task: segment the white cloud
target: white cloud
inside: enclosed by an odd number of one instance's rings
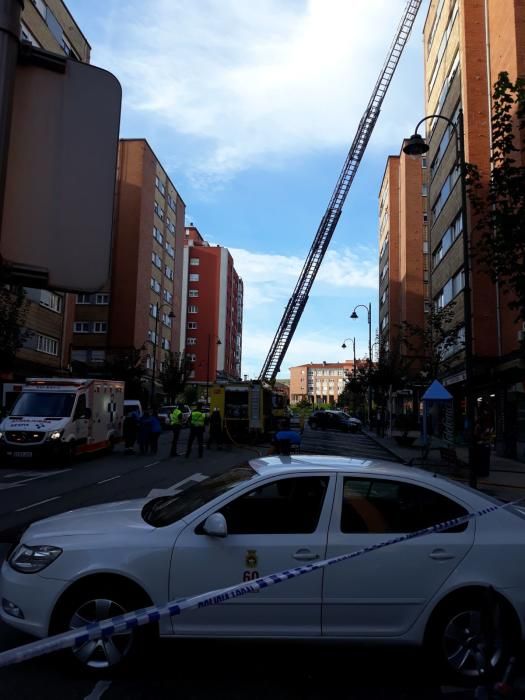
[[[190,174],[208,181],[225,179],[251,166],[278,167],[291,157],[349,144],[372,89],[404,7],[406,0],[260,0],[251,3],[244,0],[150,0],[132,3],[108,35],[104,45],[94,46],[94,60],[115,72],[123,84],[126,109],[149,113],[147,118],[173,130],[174,134],[192,139],[193,146],[184,166]],[[400,116],[392,114],[392,119],[381,127],[390,133]],[[405,104],[410,97],[405,93],[401,98]]]
[[[358,302],[361,295],[376,297],[378,280],[377,255],[374,250],[362,248],[358,256],[348,249],[328,251],[311,290],[307,308],[291,343],[282,366],[282,376],[288,376],[288,367],[307,362],[331,361],[347,359],[349,351],[341,348],[344,323],[348,324],[347,298],[351,294]],[[254,378],[260,371],[289,298],[300,274],[304,261],[298,257],[257,253],[237,248],[229,248],[238,273],[244,280],[243,372]],[[352,331],[360,337],[357,346],[357,356],[366,356],[367,323],[356,324]],[[313,323],[302,322],[311,319]]]

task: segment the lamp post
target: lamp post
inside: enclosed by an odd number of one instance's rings
[[[343,342],[341,346],[344,350],[347,347],[346,344],[347,341],[352,340],[353,352],[353,371],[352,369],[354,381],[355,383],[357,369],[356,364],[355,336],[352,338],[346,338]],[[353,412],[355,416],[356,410],[356,402],[355,393],[353,390]]]
[[[371,427],[372,409],[372,394],[370,382],[370,377],[372,365],[372,343],[371,339],[372,335],[371,328],[371,301],[368,306],[361,304],[357,305],[350,316],[350,318],[357,319],[358,315],[355,310],[361,307],[367,310],[368,332],[368,365],[369,369],[368,386],[368,413],[369,427]]]
[[[222,344],[219,338],[210,333],[208,334],[207,357],[207,363],[206,386],[206,393],[205,397],[206,399],[206,403],[208,403],[209,393],[209,385],[210,363],[210,356],[211,338],[216,337],[216,344],[217,346]]]
[[[472,337],[472,312],[470,278],[470,249],[467,212],[466,170],[463,113],[461,108],[458,113],[457,125],[449,117],[439,114],[429,115],[420,120],[416,126],[415,133],[406,141],[403,151],[409,155],[422,155],[428,151],[429,147],[423,137],[417,133],[419,127],[425,120],[437,118],[445,120],[455,133],[456,163],[460,170],[459,176],[461,189],[462,243],[464,278],[463,301],[465,339],[464,355],[465,373],[465,387],[466,429],[468,452],[469,482],[472,487],[477,487],[477,477],[473,457],[473,430],[475,415],[474,397],[472,395],[472,370],[473,360]]]
[[[167,304],[160,304],[156,301],[155,307],[156,311],[155,316],[155,323],[153,340],[151,341],[153,348],[152,374],[151,379],[151,388],[150,392],[151,396],[151,402],[152,408],[154,404],[156,369],[157,344],[158,330],[158,323],[161,309],[165,306],[172,308]],[[171,308],[168,318],[172,319],[176,317]]]

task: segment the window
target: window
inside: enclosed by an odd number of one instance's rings
[[[96,294],[95,303],[98,305],[105,305],[109,304],[109,294],[102,293],[100,294]]]
[[[151,317],[156,318],[158,313],[158,305],[156,304],[150,304],[149,307],[149,311]]]
[[[443,258],[456,239],[462,234],[462,213],[460,212],[454,219],[452,223],[445,232],[440,241],[432,256],[433,267],[435,268]]]
[[[188,313],[193,314],[199,313],[198,312],[198,306],[194,305],[189,305],[188,308]]]
[[[176,202],[174,198],[173,199],[169,193],[167,196],[168,205],[175,213],[176,209]]]
[[[162,220],[164,220],[164,210],[155,199],[154,206],[154,210],[158,217]]]
[[[164,270],[165,274],[168,279],[173,280],[174,276],[173,269],[167,265],[165,265],[165,269]]]
[[[445,204],[460,175],[460,168],[455,164],[446,178],[441,189],[436,198],[433,205],[432,210],[433,221],[434,223]]]
[[[194,330],[198,328],[198,323],[194,321],[189,321],[187,324],[187,328],[190,330]]]
[[[160,180],[158,176],[156,176],[155,179],[155,183],[156,187],[161,193],[163,196],[165,193],[165,187],[163,183]]]
[[[434,298],[435,308],[439,310],[445,307],[464,287],[464,270],[462,269],[447,281],[443,287]]]
[[[21,22],[20,37],[21,40],[31,43],[34,46],[39,47],[40,45],[39,43],[27,27],[23,22]]]
[[[194,297],[194,298],[199,296],[199,290],[195,289],[190,289],[188,293],[189,298],[190,297]]]
[[[58,356],[58,340],[44,335],[38,334],[37,337],[37,351],[54,356]]]
[[[186,343],[189,346],[198,344],[197,343],[197,338],[195,337],[188,337]]]
[[[160,283],[154,278],[152,277],[150,281],[150,285],[151,289],[157,293],[160,293],[161,287]]]
[[[77,298],[76,303],[80,305],[81,304],[90,304],[91,302],[91,297],[89,294],[83,293],[81,294],[77,294]]]
[[[175,234],[175,223],[171,220],[169,216],[168,216],[166,220],[166,225],[171,234]]]
[[[148,330],[148,340],[149,340],[156,344],[158,341],[158,334],[151,330]]]
[[[198,266],[200,263],[200,259],[198,258],[190,258],[190,265],[193,266]]]
[[[423,184],[422,187],[422,196],[426,197],[428,194],[428,186],[427,184]]]
[[[346,533],[408,533],[429,527],[438,523],[466,515],[467,511],[463,507],[446,497],[429,489],[410,484],[392,481],[349,477],[344,479],[341,515],[341,532]],[[466,530],[467,522],[443,532],[449,535]]]
[[[164,312],[162,314],[162,320],[163,324],[169,328],[171,328],[172,324],[172,318],[170,318],[169,314],[168,314]]]
[[[171,343],[169,339],[163,337],[161,340],[161,348],[165,350],[170,350],[171,346]]]
[[[88,333],[91,331],[90,324],[89,322],[75,322],[74,325],[74,333]]]
[[[153,238],[161,245],[163,245],[163,236],[160,230],[155,226],[153,226]]]
[[[158,269],[162,269],[162,262],[160,256],[153,251],[152,250],[151,257],[152,262]]]
[[[33,4],[38,11],[44,19],[45,20],[46,19],[47,9],[46,3],[42,0],[31,0]]]
[[[430,52],[431,47],[434,39],[441,15],[444,3],[444,0],[439,0],[439,3],[435,13],[434,18],[431,29],[429,35],[427,50],[427,53]]]
[[[59,314],[62,310],[62,297],[55,293],[51,292],[47,290],[41,290],[40,305],[53,311]]]
[[[175,254],[175,250],[173,246],[167,241],[166,242],[165,247],[166,251],[170,257],[174,258]]]
[[[328,483],[328,476],[310,476],[281,479],[261,486],[227,504],[220,511],[226,519],[229,534],[272,534],[313,533],[317,527]]]
[[[87,410],[86,395],[82,393],[78,398],[73,417],[73,421],[80,419],[86,418],[86,408]]]
[[[187,361],[191,362],[195,362],[197,358],[196,354],[192,353],[190,353],[186,355],[186,357]]]
[[[192,282],[198,282],[200,278],[200,277],[199,273],[190,273],[189,276],[189,281]]]
[[[171,303],[172,303],[173,299],[173,294],[169,291],[165,289],[163,291],[163,297],[166,302]]]
[[[106,333],[107,331],[107,322],[105,321],[95,321],[93,324],[93,332],[96,333]]]

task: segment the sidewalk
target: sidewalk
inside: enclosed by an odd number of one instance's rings
[[[478,489],[504,500],[511,500],[525,498],[525,464],[516,460],[500,457],[492,452],[490,458],[490,472],[488,476],[478,477]],[[468,483],[469,475],[466,469],[457,469],[443,461],[440,456],[439,449],[431,449],[423,464],[421,447],[401,447],[393,437],[378,437],[373,431],[363,430],[366,435],[398,459],[407,464],[412,462],[414,466],[424,469],[431,470],[460,481]],[[456,454],[461,461],[467,462],[468,451],[466,447],[456,447]]]

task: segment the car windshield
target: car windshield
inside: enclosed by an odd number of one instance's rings
[[[242,482],[248,481],[256,476],[257,472],[247,464],[231,469],[225,472],[212,475],[200,483],[190,486],[181,493],[173,496],[165,496],[156,498],[144,505],[142,512],[142,516],[146,523],[155,527],[162,527],[172,524],[216,498]]]
[[[49,392],[22,392],[19,396],[11,411],[11,417],[45,417],[54,418],[69,417],[72,412],[75,397],[75,393]]]

